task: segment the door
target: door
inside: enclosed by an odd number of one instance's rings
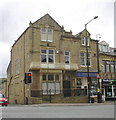
[[[63,91],[64,97],[68,97],[71,96],[71,82],[67,80],[68,81],[63,81]]]

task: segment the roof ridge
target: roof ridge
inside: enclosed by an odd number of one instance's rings
[[[48,15],[61,29],[62,27],[50,16],[47,12],[46,14],[31,24],[34,24],[39,21],[43,18]]]

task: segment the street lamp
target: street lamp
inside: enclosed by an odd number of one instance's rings
[[[98,75],[97,77],[98,81],[98,90],[101,89],[100,84],[99,77],[100,79],[99,72],[100,72],[99,67],[99,42],[98,44],[100,37],[101,39],[101,35],[99,34],[96,35],[97,45],[97,63]],[[98,38],[99,38],[99,39],[98,40]]]
[[[88,89],[88,103],[90,103],[90,91],[91,87],[90,89],[90,83],[89,70],[89,61],[88,56],[89,58],[88,53],[88,44],[87,31],[87,25],[93,20],[98,18],[98,16],[95,16],[95,17],[85,24],[85,32],[86,46],[86,61],[87,71],[87,75]]]

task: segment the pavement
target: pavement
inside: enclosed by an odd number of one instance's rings
[[[55,106],[89,106],[94,105],[92,106],[97,105],[113,105],[116,103],[113,101],[107,101],[103,103],[49,103],[35,104],[24,105],[23,106],[36,107],[45,107],[52,106],[50,107]],[[22,105],[16,104],[18,105],[14,104],[16,105],[12,105],[11,104],[8,106],[22,106]]]

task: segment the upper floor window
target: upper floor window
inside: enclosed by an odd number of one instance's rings
[[[41,41],[52,42],[53,40],[53,30],[49,28],[41,28]]]
[[[89,37],[83,37],[82,36],[81,42],[82,40],[82,45],[86,46],[86,42],[87,42],[87,46],[89,46]],[[85,39],[87,38],[87,40]]]
[[[65,62],[66,64],[70,64],[70,52],[69,51],[65,51]]]
[[[115,62],[113,61],[103,61],[103,65],[102,72],[109,72],[114,73],[115,71]]]
[[[81,52],[80,55],[80,63],[82,66],[89,65],[90,67],[91,63],[91,57],[89,52],[88,54],[88,59],[86,59],[86,56],[87,54],[83,52]]]
[[[104,52],[108,52],[108,46],[106,45],[101,46],[104,48],[102,48]]]
[[[41,62],[46,63],[54,63],[54,50],[50,50],[42,49],[41,52]]]
[[[114,62],[111,62],[111,72],[114,73],[115,69],[115,67]]]
[[[87,46],[89,46],[89,41],[90,41],[88,36],[87,39]]]
[[[90,53],[88,53],[88,58],[86,62],[87,63],[85,64],[90,66],[91,64],[91,60]]]
[[[81,65],[85,65],[85,55],[82,51],[80,54],[80,63]]]
[[[100,44],[99,47],[100,51],[103,52],[110,52],[110,50],[109,45],[104,45]]]
[[[85,45],[85,37],[82,37],[82,45]]]
[[[110,72],[110,62],[108,61],[106,61],[106,72]]]

